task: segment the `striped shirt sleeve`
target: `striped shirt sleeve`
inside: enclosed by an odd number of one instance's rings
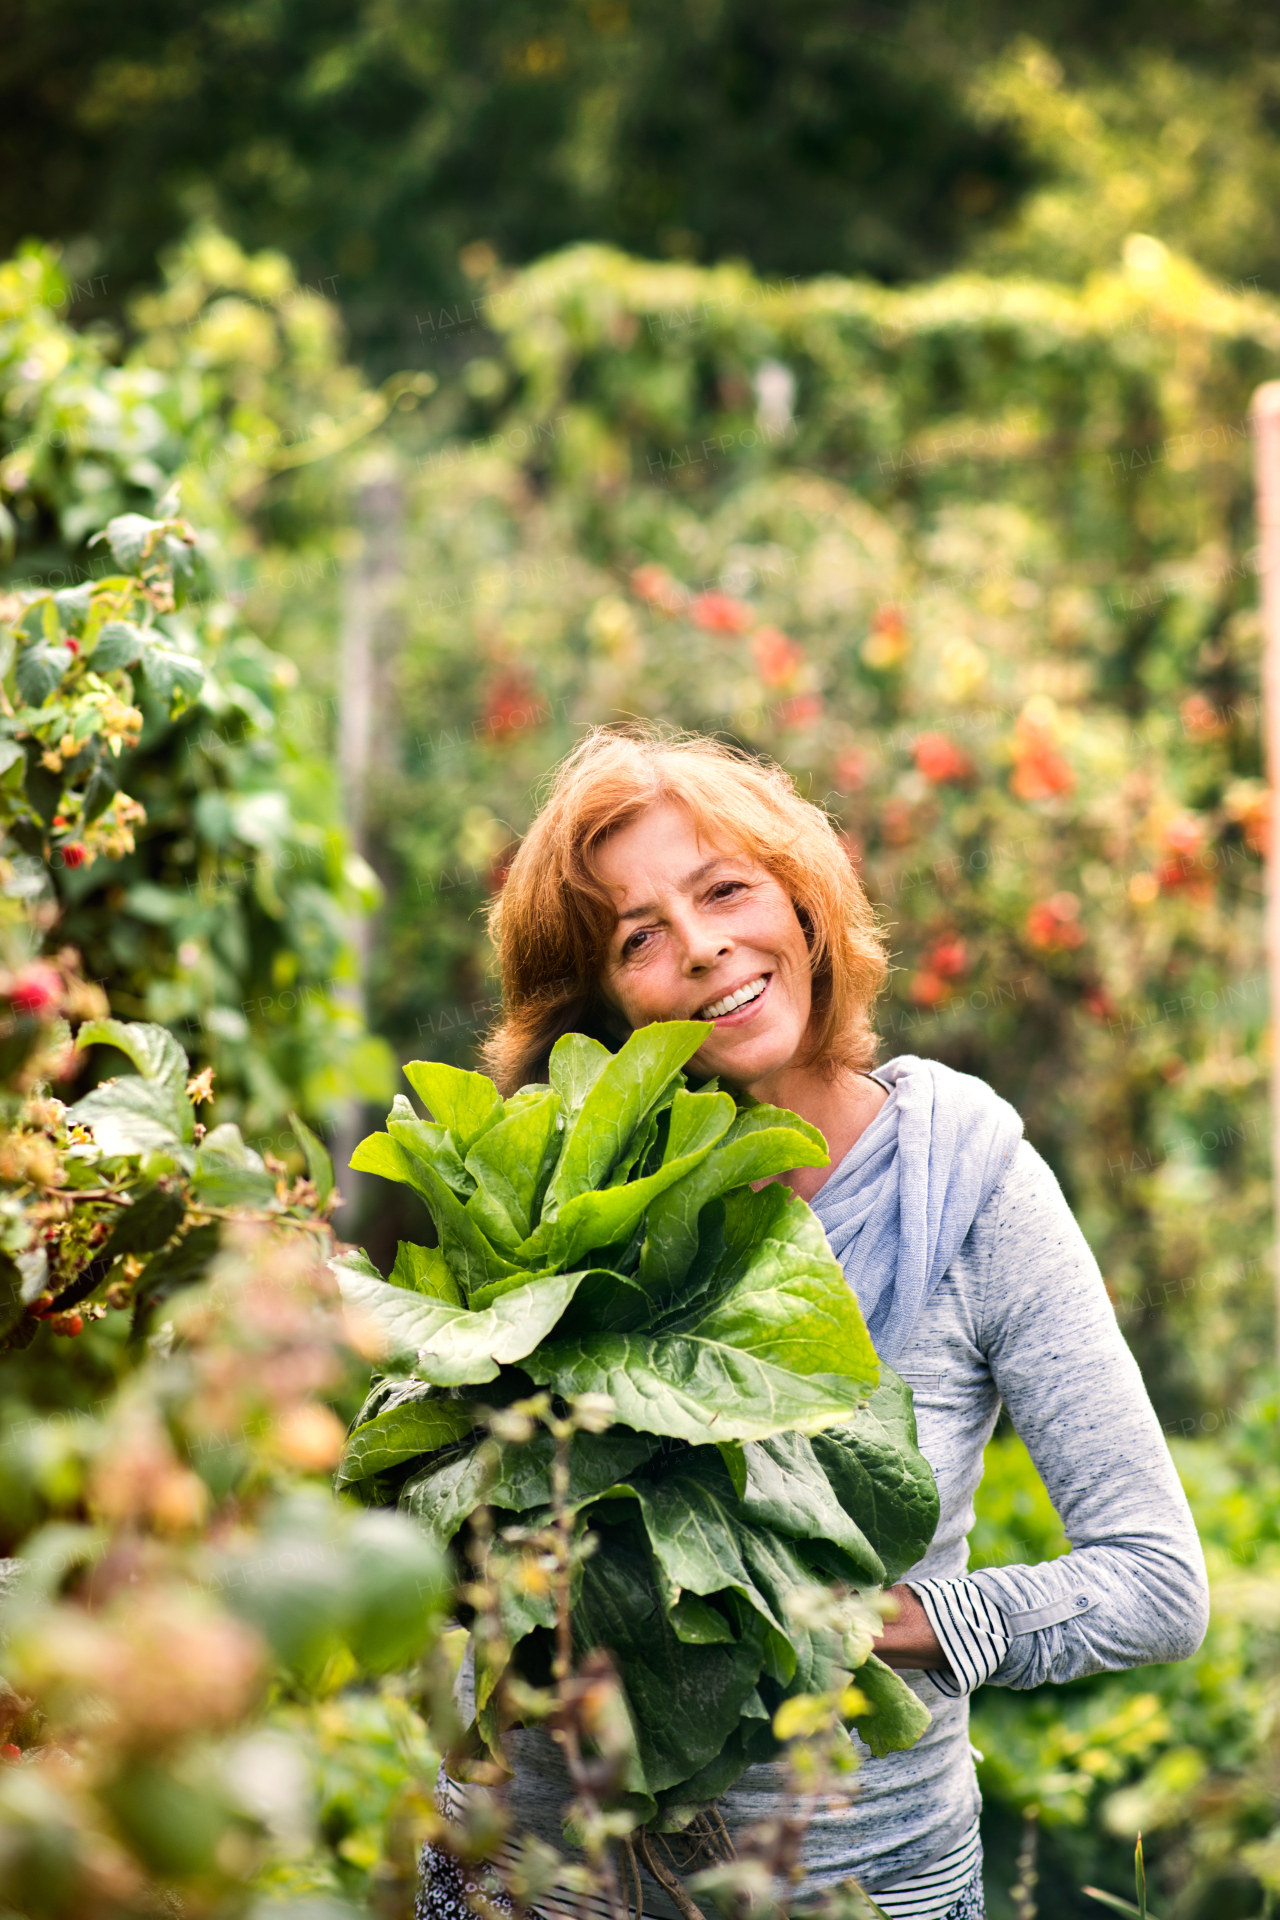
[[[927,1677],[944,1693],[957,1699],[974,1691],[998,1670],[1009,1649],[1011,1634],[1003,1614],[983,1588],[967,1577],[948,1579],[922,1579],[905,1582],[919,1599],[946,1657],[947,1668],[930,1671]]]

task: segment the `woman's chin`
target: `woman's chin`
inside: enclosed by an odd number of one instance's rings
[[[730,1029],[722,1034],[717,1032],[698,1053],[693,1064],[709,1076],[717,1075],[730,1084],[745,1088],[783,1070],[793,1062],[799,1046],[799,1039],[772,1034]]]

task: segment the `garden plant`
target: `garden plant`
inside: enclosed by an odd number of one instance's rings
[[[535,1530],[547,1520],[552,1460],[548,1439],[477,1445],[476,1410],[525,1402],[534,1386],[607,1411],[615,1424],[573,1436],[566,1498],[596,1544],[574,1571],[572,1630],[578,1656],[609,1648],[621,1679],[636,1743],[628,1787],[637,1815],[660,1830],[682,1830],[755,1760],[774,1755],[783,1703],[847,1686],[846,1716],[877,1753],[912,1744],[929,1717],[905,1683],[870,1652],[881,1619],[869,1601],[925,1551],[938,1515],[934,1479],[916,1448],[909,1389],[877,1360],[854,1298],[809,1208],[770,1176],[827,1158],[822,1137],[794,1115],[707,1087],[691,1092],[682,1070],[710,1031],[704,1022],[665,1022],[639,1030],[615,1054],[582,1034],[565,1034],[552,1051],[549,1083],[503,1099],[484,1075],[419,1060],[405,1070],[431,1117],[424,1121],[402,1095],[380,1133],[357,1148],[354,1165],[410,1185],[431,1209],[440,1244],[403,1243],[389,1282],[360,1254],[336,1262],[348,1310],[377,1330],[390,1371],[377,1380],[344,1454],[339,1478],[378,1504],[392,1499],[443,1547],[455,1541],[465,1568],[481,1506],[489,1563],[507,1535],[497,1524]],[[475,1741],[502,1765],[503,1725],[521,1717],[522,1692],[552,1671],[555,1593],[522,1576],[518,1546],[502,1586],[501,1633],[475,1638]]]

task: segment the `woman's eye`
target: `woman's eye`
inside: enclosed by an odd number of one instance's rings
[[[726,881],[717,884],[712,890],[711,895],[712,900],[722,900],[730,898],[742,890],[744,883],[733,881]]]
[[[648,932],[640,931],[631,935],[625,942],[622,948],[622,958],[629,958],[639,951],[641,946],[649,937]]]

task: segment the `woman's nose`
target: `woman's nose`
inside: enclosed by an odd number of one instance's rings
[[[691,976],[708,972],[717,962],[731,951],[731,943],[719,929],[703,928],[694,925],[685,930],[683,944],[684,971]]]

